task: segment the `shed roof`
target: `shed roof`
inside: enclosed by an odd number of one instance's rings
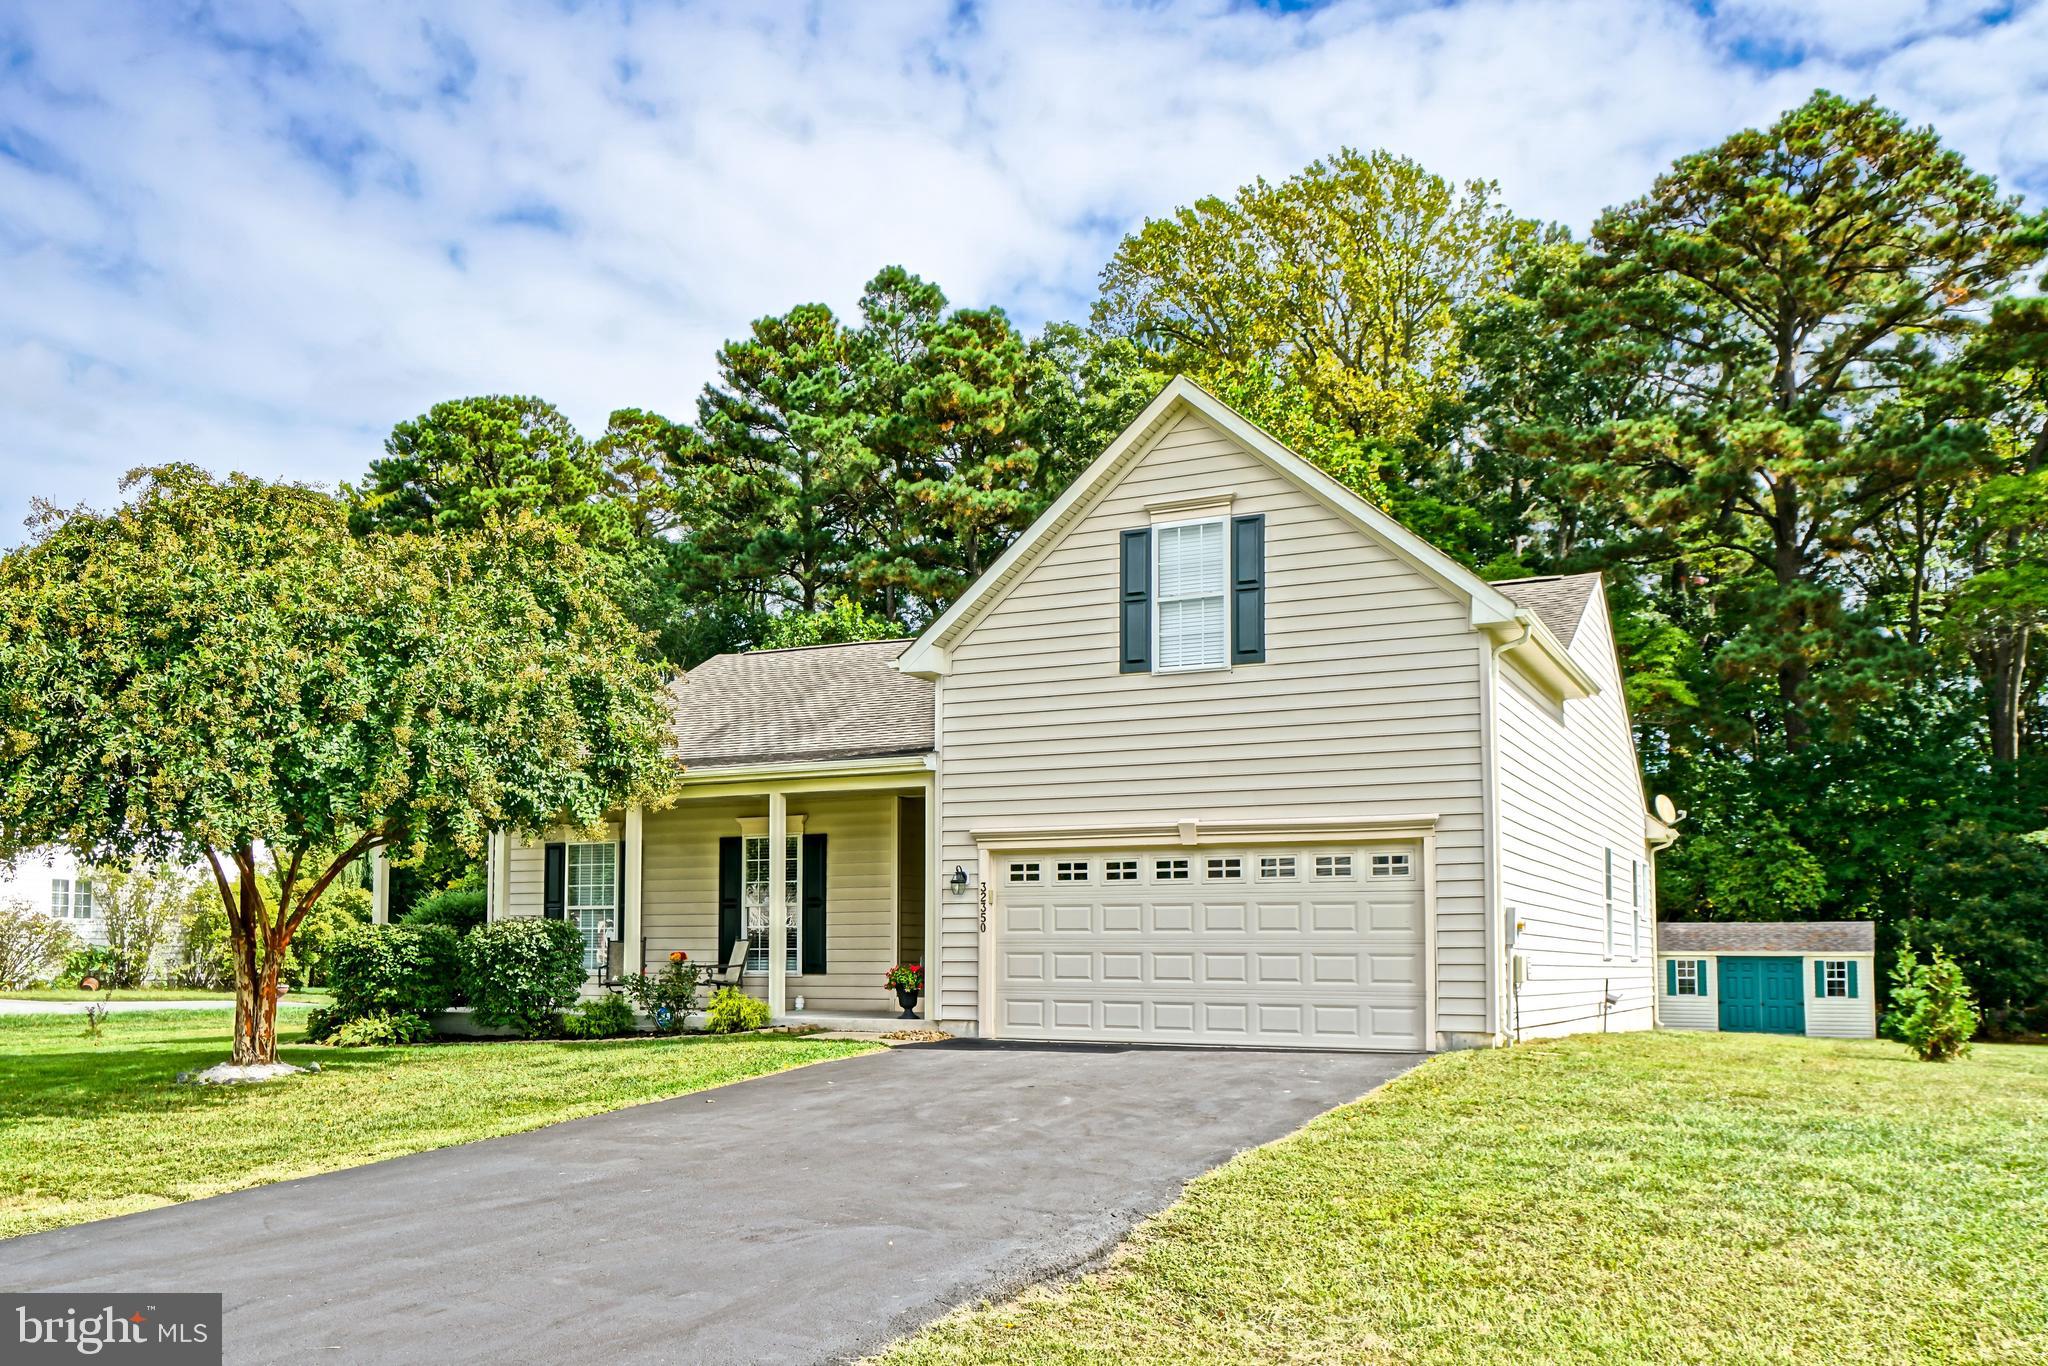
[[[1532,611],[1565,647],[1569,647],[1584,616],[1589,599],[1602,587],[1602,575],[1596,571],[1574,575],[1546,576],[1496,582],[1492,585],[1518,605]]]
[[[1659,953],[1873,953],[1875,948],[1874,924],[1868,921],[1788,922],[1659,922],[1657,944]]]
[[[719,655],[674,680],[669,689],[675,734],[685,767],[740,765],[922,754],[933,748],[933,684],[899,672],[892,664],[911,642],[900,639]]]

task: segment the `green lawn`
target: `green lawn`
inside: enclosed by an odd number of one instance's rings
[[[98,1042],[88,1041],[79,1016],[0,1016],[0,1238],[516,1131],[870,1050],[874,1045],[779,1035],[596,1042],[488,1043],[382,1049],[284,1048],[287,1061],[322,1063],[323,1072],[251,1087],[204,1088],[174,1083],[175,1074],[224,1059],[230,1015],[182,1010],[113,1015]]]
[[[1594,1037],[1438,1057],[1407,1077],[1193,1183],[1179,1204],[1141,1229],[1104,1269],[1076,1282],[961,1314],[897,1346],[886,1361],[1283,1360],[1326,1362],[2011,1362],[2048,1360],[2048,1048],[1982,1046],[1957,1065],[1920,1064],[1892,1044],[1669,1033]]]
[[[232,1005],[233,993],[198,989],[168,988],[113,989],[111,999],[117,1001],[175,1001],[212,1000]],[[64,1002],[78,1002],[101,999],[109,994],[102,991],[89,991],[78,988],[40,988],[26,990],[0,991],[0,1000]],[[306,991],[284,997],[282,1004],[326,1005],[332,999],[325,991]]]

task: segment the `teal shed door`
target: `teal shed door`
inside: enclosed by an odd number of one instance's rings
[[[1803,959],[1796,957],[1732,957],[1724,955],[1719,960],[1719,1026],[1723,1031],[1804,1034],[1804,1002]]]

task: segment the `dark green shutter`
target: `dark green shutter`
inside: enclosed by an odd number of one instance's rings
[[[1124,530],[1121,537],[1120,641],[1121,651],[1120,672],[1150,672],[1152,665],[1151,529]]]
[[[1708,966],[1709,960],[1698,960],[1698,994],[1703,997],[1710,994],[1708,982]]]
[[[1848,960],[1846,964],[1847,982],[1847,994],[1850,999],[1856,999],[1858,995],[1858,966],[1856,960]]]
[[[1666,959],[1667,978],[1666,989],[1667,996],[1676,997],[1678,993],[1678,986],[1676,970],[1677,964],[1675,959]]]
[[[543,916],[550,919],[564,919],[566,915],[566,844],[558,842],[545,844],[544,858]]]
[[[1814,960],[1814,994],[1817,999],[1825,996],[1825,962],[1821,960]]]
[[[820,974],[827,972],[826,890],[827,884],[827,837],[822,834],[806,834],[802,840],[801,907],[801,973]]]
[[[1263,559],[1264,539],[1264,519],[1262,515],[1246,515],[1232,518],[1231,585],[1232,664],[1263,662],[1265,658]]]
[[[731,960],[733,946],[742,936],[741,892],[742,876],[742,844],[740,836],[725,836],[719,840],[719,938],[718,961],[720,967]]]

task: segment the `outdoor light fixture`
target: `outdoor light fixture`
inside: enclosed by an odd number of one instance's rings
[[[968,874],[963,865],[956,865],[950,880],[951,889],[956,894],[962,893],[968,888]]]

